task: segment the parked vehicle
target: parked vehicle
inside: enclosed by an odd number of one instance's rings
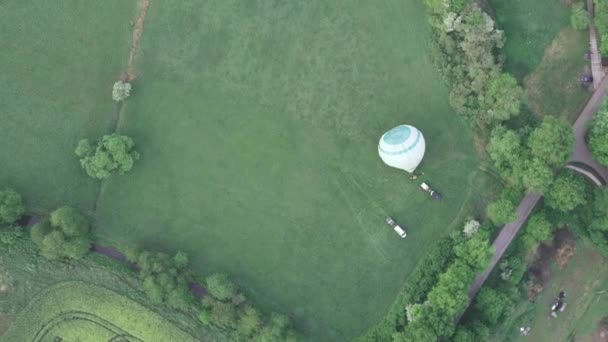
[[[393,229],[401,238],[405,238],[407,235],[404,229],[398,225],[396,223],[391,217],[387,217],[386,219],[386,223],[393,228]]]
[[[438,192],[432,189],[429,185],[424,182],[420,185],[420,188],[428,193],[429,193],[430,196],[436,200],[440,200],[442,199],[442,195]]]

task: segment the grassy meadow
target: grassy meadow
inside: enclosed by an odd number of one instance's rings
[[[136,2],[111,0],[88,5],[73,1],[43,4],[10,0],[0,3],[0,25],[9,49],[0,58],[0,96],[5,100],[0,136],[0,183],[12,186],[24,195],[30,207],[43,212],[64,204],[81,207],[95,219],[97,235],[105,243],[139,242],[163,250],[187,252],[198,274],[226,271],[262,309],[284,312],[294,319],[298,328],[315,340],[351,340],[382,318],[427,245],[459,224],[484,185],[473,142],[471,130],[449,107],[447,93],[429,59],[429,33],[423,4],[417,0],[373,2],[298,2],[210,0],[152,2],[136,61],[132,97],[124,104],[118,132],[133,137],[142,156],[131,173],[99,183],[89,179],[80,169],[73,151],[79,138],[93,138],[112,130],[118,110],[109,97],[112,83],[126,66]],[[420,128],[427,141],[426,156],[420,168],[421,178],[445,195],[441,203],[435,202],[408,180],[406,173],[384,166],[377,155],[377,142],[383,132],[403,122]],[[408,238],[402,241],[383,221],[388,214],[407,227]],[[14,316],[30,297],[23,296],[5,301],[13,310],[2,310]],[[59,280],[38,283],[39,291]]]
[[[9,0],[0,2],[0,29],[4,51],[0,56],[0,96],[2,100],[0,134],[0,184],[12,186],[26,198],[29,207],[42,211],[67,204],[90,211],[94,205],[99,186],[96,182],[84,177],[73,151],[76,143],[83,137],[94,137],[109,131],[115,118],[116,106],[110,99],[111,85],[126,65],[131,29],[128,22],[135,16],[136,1],[111,0],[92,3],[73,1],[44,2]]]
[[[608,265],[608,258],[597,251],[590,242],[578,239],[574,255],[563,269],[553,264],[551,270],[551,279],[533,303],[524,301],[514,307],[514,314],[501,330],[496,332],[493,341],[527,341],[531,340],[540,342],[561,341],[602,341],[597,334],[598,325],[602,319],[608,315],[606,309],[608,305],[608,275],[605,270]],[[550,316],[551,308],[558,293],[563,290],[566,292],[566,309],[555,318]],[[530,336],[520,336],[518,332],[519,326],[531,326]]]
[[[570,27],[570,9],[564,1],[550,0],[489,0],[494,9],[498,25],[505,31],[506,41],[504,51],[506,58],[505,69],[516,76],[524,87],[528,98],[528,106],[532,112],[540,116],[551,115],[565,118],[573,122],[589,96],[589,92],[581,87],[579,79],[586,71],[588,63],[584,58],[584,54],[588,49],[588,40],[587,31],[576,31]]]
[[[382,317],[428,244],[454,227],[479,172],[471,132],[449,107],[446,90],[440,83],[427,53],[428,32],[423,5],[417,1],[390,1],[380,5],[356,2],[328,3],[319,1],[279,4],[273,1],[255,1],[244,7],[236,0],[155,3],[150,7],[137,65],[138,77],[133,96],[126,105],[120,132],[133,136],[143,157],[127,177],[115,177],[105,184],[97,215],[99,235],[110,243],[137,241],[167,249],[182,249],[191,254],[194,268],[204,274],[220,270],[228,272],[261,308],[288,313],[300,328],[317,340],[344,340],[353,338]],[[434,202],[407,179],[407,174],[384,166],[377,155],[377,142],[384,131],[403,122],[419,127],[427,139],[427,153],[421,169],[423,177],[446,196],[442,203]],[[409,237],[403,241],[383,223],[387,214],[408,227]]]

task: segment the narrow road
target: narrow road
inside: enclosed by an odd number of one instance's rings
[[[608,180],[608,169],[594,160],[586,144],[586,134],[594,115],[606,96],[606,90],[608,86],[608,79],[605,75],[601,65],[601,58],[598,48],[595,28],[591,22],[589,29],[589,34],[591,54],[591,64],[594,80],[594,92],[577,118],[573,126],[573,131],[575,138],[574,150],[566,167],[584,176],[599,186],[604,186]],[[480,289],[518,232],[525,223],[542,196],[538,194],[528,193],[521,201],[516,211],[516,220],[503,227],[493,243],[495,250],[493,258],[485,271],[477,275],[468,292],[469,298],[472,300]],[[588,0],[588,8],[591,18],[593,18],[593,0]]]
[[[608,77],[605,77],[598,85],[593,94],[573,125],[573,129],[575,138],[575,144],[573,153],[568,163],[583,164],[595,172],[595,177],[579,172],[591,180],[597,185],[605,185],[608,178],[608,169],[593,159],[593,157],[586,144],[586,134],[594,115],[605,98],[608,85]]]
[[[528,193],[521,201],[516,211],[517,217],[515,221],[505,225],[501,230],[499,234],[494,241],[493,244],[495,251],[490,264],[485,271],[477,275],[472,285],[469,289],[468,294],[470,299],[474,298],[477,293],[492,271],[510,244],[514,239],[518,232],[527,220],[533,209],[538,203],[542,196],[534,193]]]

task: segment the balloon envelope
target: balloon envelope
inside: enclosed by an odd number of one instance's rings
[[[378,152],[384,163],[392,167],[404,170],[411,173],[415,170],[422,160],[425,152],[425,141],[421,132],[415,127],[407,125],[400,125],[386,132],[380,139],[378,147]]]

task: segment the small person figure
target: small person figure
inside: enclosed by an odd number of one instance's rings
[[[418,179],[418,176],[414,174],[411,174],[410,178],[409,176],[410,181],[412,181],[412,182]]]
[[[531,329],[529,326],[527,327],[520,327],[520,332],[523,336],[527,336],[529,333]]]

